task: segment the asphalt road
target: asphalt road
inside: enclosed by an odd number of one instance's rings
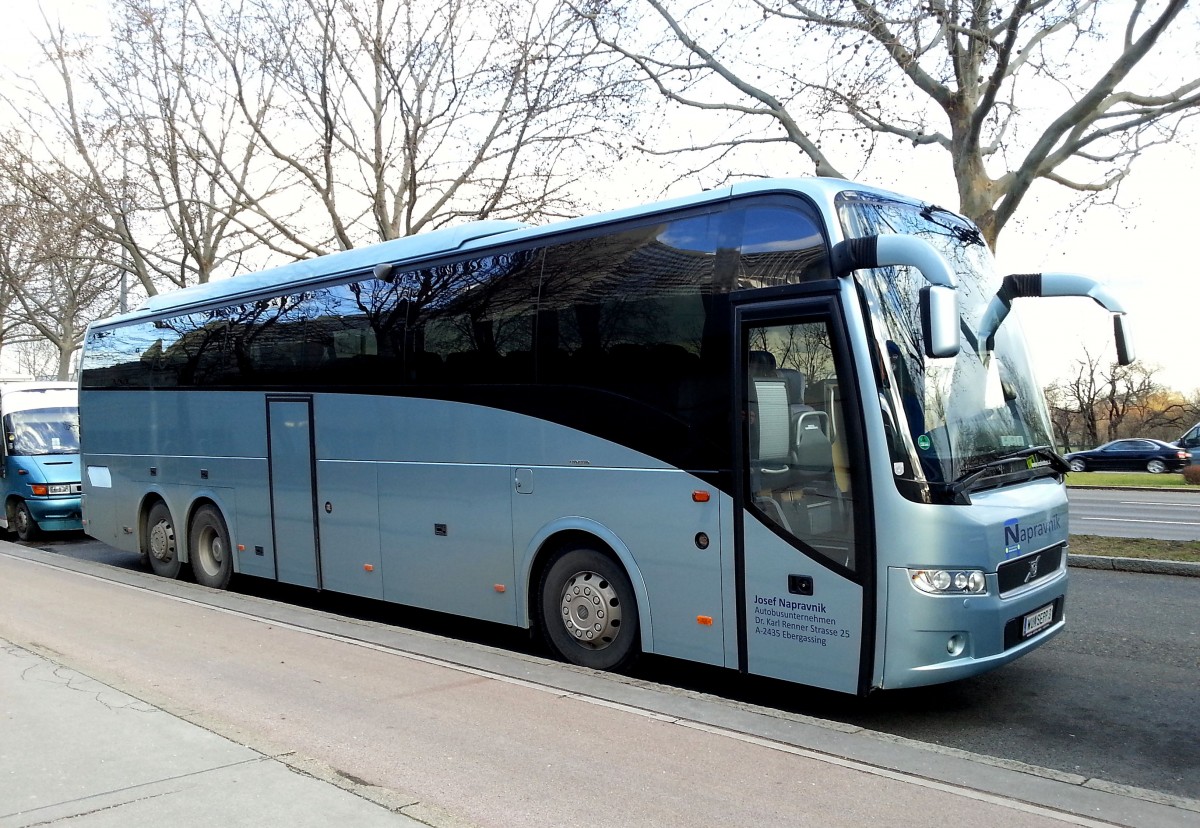
[[[1084,489],[1073,487],[1069,489],[1070,513],[1070,533],[1114,537],[1133,537],[1188,541],[1200,540],[1200,492],[1160,490],[1128,490]]]
[[[1072,569],[1067,630],[1052,642],[1019,661],[984,676],[937,687],[879,693],[860,699],[660,658],[643,657],[633,670],[633,679],[795,713],[844,722],[906,738],[1200,800],[1200,639],[1200,579]],[[264,600],[305,606],[520,652],[542,654],[524,632],[374,602],[298,589],[247,579],[236,590]],[[57,553],[126,568],[141,568],[137,559],[80,536],[36,545]]]

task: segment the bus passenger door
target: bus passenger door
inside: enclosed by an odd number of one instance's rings
[[[268,434],[268,461],[271,511],[277,579],[282,582],[317,588],[322,587],[317,544],[314,484],[312,398],[290,397],[267,397]]]
[[[737,310],[739,352],[737,386],[740,478],[735,533],[742,667],[750,672],[855,694],[860,688],[864,631],[873,629],[866,614],[864,581],[872,561],[864,522],[867,505],[855,380],[833,298],[741,306]]]

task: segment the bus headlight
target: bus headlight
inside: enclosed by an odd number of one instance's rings
[[[985,594],[987,590],[984,573],[980,570],[909,570],[911,581],[917,589],[928,594],[939,595],[976,595]]]

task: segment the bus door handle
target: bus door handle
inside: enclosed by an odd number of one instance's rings
[[[517,468],[514,473],[514,479],[515,491],[519,494],[529,494],[533,493],[533,473],[532,469],[526,468]]]

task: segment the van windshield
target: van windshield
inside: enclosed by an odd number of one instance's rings
[[[23,456],[74,454],[79,453],[79,416],[77,407],[60,407],[19,411],[4,416],[4,427],[7,449],[10,455]]]

